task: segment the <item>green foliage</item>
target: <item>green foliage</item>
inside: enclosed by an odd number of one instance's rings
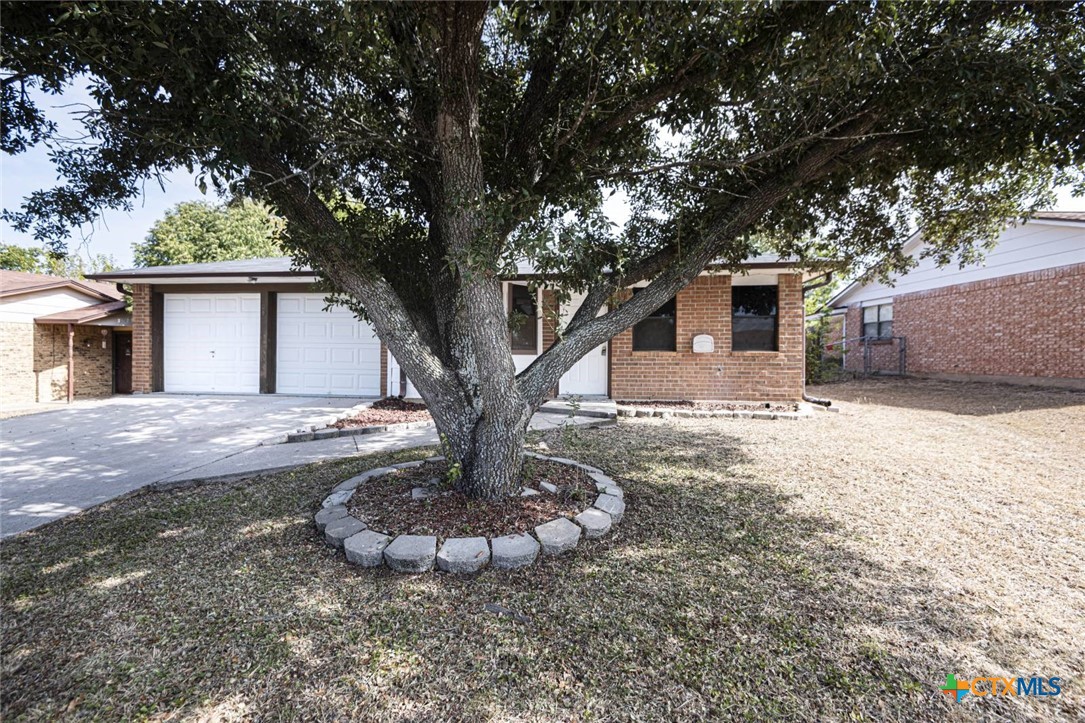
[[[807,384],[822,384],[842,380],[846,375],[844,368],[844,350],[843,346],[829,350],[827,345],[843,340],[835,337],[832,317],[825,314],[808,320],[806,327],[805,372]]]
[[[22,247],[11,244],[0,244],[0,268],[10,270],[34,273],[40,273],[39,269],[43,252],[39,249]]]
[[[840,284],[835,280],[823,286],[821,286],[804,294],[804,305],[805,313],[808,317],[816,314],[823,310],[826,305],[839,288]]]
[[[455,260],[490,270],[524,255],[576,287],[598,277],[604,267],[627,269],[660,254],[671,256],[717,232],[719,257],[734,262],[745,256],[755,237],[775,238],[776,250],[810,258],[817,247],[842,267],[878,257],[881,271],[909,263],[899,251],[906,229],[923,222],[938,254],[973,253],[1002,221],[1049,201],[1052,182],[1082,182],[1085,10],[1081,4],[685,3],[507,4],[492,8],[480,41],[478,107],[484,199],[457,198],[480,212],[480,234]],[[424,5],[305,3],[5,3],[4,150],[14,152],[45,138],[59,143],[58,162],[70,182],[31,196],[22,210],[7,210],[11,223],[55,240],[106,205],[125,206],[148,176],[176,167],[199,168],[201,183],[271,196],[268,158],[301,175],[313,193],[363,204],[350,209],[330,201],[359,270],[375,271],[409,294],[427,294],[417,281],[449,262],[449,252],[425,232],[439,212],[434,126],[442,95],[437,69],[444,11]],[[53,93],[79,78],[101,106],[85,118],[95,143],[64,146],[23,87]],[[602,201],[614,187],[629,193],[634,211],[627,228],[613,229],[601,213]],[[781,192],[737,218],[737,200],[778,181]],[[318,244],[311,228],[291,239],[303,256]]]
[[[132,245],[137,266],[155,266],[269,257],[282,255],[280,244],[286,223],[263,204],[249,200],[219,206],[205,202],[188,202],[179,204],[154,225],[145,241]]]
[[[110,256],[102,254],[93,255],[87,261],[79,254],[56,255],[39,248],[23,247],[11,244],[0,244],[0,268],[4,269],[79,279],[83,278],[85,274],[109,271],[117,268],[115,260]]]
[[[455,488],[463,474],[463,466],[461,462],[455,458],[453,449],[446,435],[442,433],[439,436],[439,448],[441,456],[445,458],[447,469],[444,482],[450,488]]]

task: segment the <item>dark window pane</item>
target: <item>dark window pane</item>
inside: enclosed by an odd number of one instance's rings
[[[515,351],[537,353],[537,337],[538,329],[535,296],[526,286],[511,285],[509,323],[511,348]]]
[[[732,286],[732,351],[777,351],[777,286]]]
[[[651,315],[634,326],[632,348],[636,351],[676,351],[676,299],[672,298],[661,306]],[[633,294],[639,293],[640,288],[633,288]]]
[[[870,338],[876,338],[879,336],[878,327],[878,323],[874,322],[875,323],[867,323],[863,325],[863,336]]]
[[[884,321],[879,323],[879,336],[883,338],[888,338],[892,336],[892,321]]]

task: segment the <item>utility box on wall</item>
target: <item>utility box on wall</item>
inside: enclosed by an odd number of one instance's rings
[[[692,346],[693,353],[710,353],[714,352],[714,338],[710,335],[703,334],[694,336]]]

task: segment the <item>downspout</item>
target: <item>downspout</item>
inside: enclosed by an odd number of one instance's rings
[[[804,315],[803,344],[803,361],[804,367],[802,400],[806,402],[823,406],[827,408],[831,406],[831,400],[819,398],[811,396],[806,393],[806,373],[805,375],[807,335],[805,325],[805,313]],[[809,286],[803,286],[803,292],[804,296],[808,292],[827,285],[832,282],[833,278],[832,271],[827,272],[822,280]]]
[[[67,379],[67,403],[72,404],[74,397],[74,326],[70,321],[67,325],[68,339]]]

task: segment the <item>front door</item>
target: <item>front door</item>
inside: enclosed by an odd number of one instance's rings
[[[127,331],[113,331],[113,366],[114,392],[118,394],[132,394],[132,333]]]
[[[607,356],[608,344],[605,343],[590,351],[571,368],[560,380],[558,390],[559,395],[605,396],[607,392],[608,370],[608,361]],[[567,325],[584,300],[584,294],[573,294],[569,303],[562,307],[562,326]],[[599,315],[605,314],[605,309],[601,309]]]

